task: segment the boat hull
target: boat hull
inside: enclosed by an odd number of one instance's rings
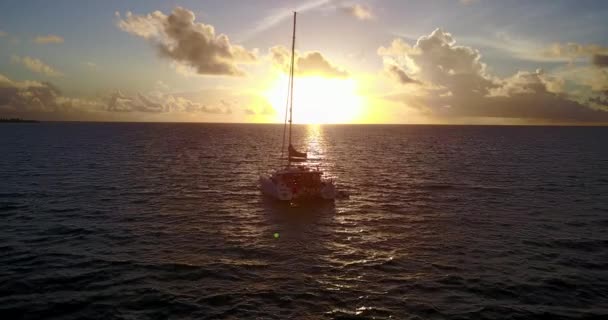
[[[270,177],[266,176],[260,176],[260,188],[263,194],[282,201],[290,201],[294,198],[290,189],[286,186],[282,184],[277,184],[272,181]]]
[[[335,200],[336,196],[336,189],[332,181],[325,181],[323,185],[315,188],[305,188],[301,190],[291,188],[284,184],[275,182],[268,176],[260,176],[260,190],[265,195],[280,201],[294,201],[317,200]]]

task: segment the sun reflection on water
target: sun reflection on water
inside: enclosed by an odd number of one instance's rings
[[[317,124],[311,124],[307,126],[306,144],[309,153],[309,157],[316,159],[321,159],[325,151],[325,147],[323,138],[321,125]]]

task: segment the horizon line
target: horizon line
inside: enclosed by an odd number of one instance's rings
[[[492,126],[503,127],[608,127],[608,123],[591,123],[587,124],[583,123],[557,123],[553,124],[549,123],[531,124],[480,124],[446,123],[294,123],[294,125],[304,126],[315,125],[321,126],[325,125],[332,126],[413,126],[481,126],[488,127]],[[29,121],[33,120],[42,123],[97,123],[102,124],[111,123],[134,124],[207,124],[230,125],[284,125],[283,123],[275,122],[215,122],[193,121],[118,121],[74,120],[48,120],[26,119],[19,119],[25,121]]]

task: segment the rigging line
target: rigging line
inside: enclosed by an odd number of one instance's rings
[[[281,155],[280,159],[282,159],[284,154],[284,149],[286,132],[287,124],[287,118],[289,103],[290,92],[291,78],[291,71],[290,69],[290,73],[288,85],[288,90],[287,99],[285,107],[285,113],[284,120],[283,133],[281,151]]]
[[[291,91],[290,100],[290,107],[289,114],[290,112],[289,127],[289,144],[291,147],[292,127],[292,119],[293,103],[293,99],[294,91],[293,93],[294,75],[294,69],[295,47],[296,25],[296,13],[294,10],[293,31],[292,41],[291,64],[291,78],[290,87]]]
[[[294,29],[292,39],[292,53],[290,69],[289,75],[288,86],[288,92],[286,100],[285,112],[284,121],[283,134],[281,150],[281,159],[283,158],[284,152],[285,139],[287,122],[287,118],[288,108],[290,113],[290,120],[289,141],[289,145],[291,145],[291,108],[290,104],[291,98],[293,94],[293,66],[294,62],[293,57],[294,53],[295,31],[295,11],[294,14]]]

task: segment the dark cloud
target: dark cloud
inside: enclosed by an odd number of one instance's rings
[[[553,122],[608,122],[608,112],[592,109],[576,101],[570,100],[565,97],[547,92],[542,93],[534,93],[518,94],[510,96],[483,97],[479,96],[474,96],[469,99],[462,97],[455,97],[438,98],[435,105],[450,106],[448,107],[436,107],[435,112],[438,116],[459,117],[485,117],[508,118],[519,118]]]
[[[195,69],[198,74],[205,75],[243,75],[244,71],[239,68],[238,64],[254,62],[257,58],[255,50],[247,50],[241,46],[232,44],[227,36],[223,34],[217,35],[213,26],[195,22],[195,16],[193,12],[184,8],[178,7],[168,16],[159,11],[143,16],[137,15],[127,12],[125,18],[118,21],[118,26],[125,31],[152,41],[157,47],[162,56]]]
[[[604,107],[608,107],[608,93],[606,93],[602,96],[597,96],[589,98],[589,102]]]
[[[424,94],[413,96],[397,95],[393,97],[433,115],[441,117],[485,117],[533,119],[550,122],[608,122],[608,112],[591,108],[583,99],[565,91],[565,80],[544,73],[541,69],[532,72],[520,71],[508,78],[500,78],[489,74],[479,51],[473,48],[457,45],[452,35],[437,28],[430,35],[419,38],[415,45],[411,46],[399,39],[393,41],[389,47],[382,47],[377,51],[385,59],[385,66],[395,64],[397,68],[393,70],[399,83],[403,83],[398,71],[402,71],[409,78],[415,78],[424,83]]]
[[[345,78],[349,76],[348,72],[333,65],[319,52],[314,51],[312,52],[307,52],[303,54],[296,52],[296,57],[295,68],[296,74],[307,75],[318,75],[336,78]],[[289,50],[282,46],[275,46],[270,49],[270,56],[272,60],[278,67],[287,72],[289,68],[291,54]]]
[[[608,54],[594,54],[592,57],[592,62],[595,66],[602,67],[608,67]]]
[[[593,106],[597,109],[603,110],[608,112],[608,89],[605,88],[606,89],[596,91],[592,91],[588,98],[587,103],[591,104]],[[604,85],[608,87],[608,83]]]
[[[0,87],[0,106],[6,109],[21,110],[26,110],[34,108],[45,109],[51,111],[55,111],[58,106],[56,99],[60,93],[56,88],[49,84],[43,83],[39,83],[34,85],[22,87],[10,86]]]

